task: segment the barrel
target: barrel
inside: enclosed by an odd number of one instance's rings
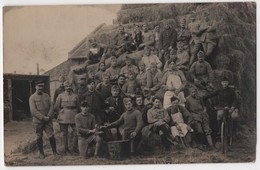
[[[114,141],[106,142],[107,144],[109,154],[110,158],[110,159],[119,160],[125,159],[130,157],[131,153],[131,147],[130,140],[120,140],[118,141]]]

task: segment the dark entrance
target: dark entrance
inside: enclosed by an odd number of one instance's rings
[[[19,121],[20,120],[25,120],[31,118],[30,110],[29,105],[29,98],[31,94],[31,88],[30,81],[22,80],[12,80],[12,95],[13,103],[12,101],[13,115],[13,120]]]

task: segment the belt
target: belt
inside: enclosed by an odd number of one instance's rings
[[[64,108],[69,109],[77,109],[77,107],[73,106],[68,106],[64,107],[61,107],[62,110]]]

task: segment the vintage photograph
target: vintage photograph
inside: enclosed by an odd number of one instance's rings
[[[3,6],[3,83],[4,101],[3,108],[4,130],[4,161],[6,166],[100,165],[163,164],[216,163],[247,163],[256,161],[256,2],[221,2],[217,3],[170,3],[134,4],[64,5],[19,6]]]

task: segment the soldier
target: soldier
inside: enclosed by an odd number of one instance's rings
[[[184,48],[183,49],[189,52],[189,42],[191,35],[189,31],[186,27],[186,19],[184,18],[183,17],[180,21],[180,29],[178,29],[177,34],[177,40],[178,42],[182,42],[184,46]]]
[[[175,30],[176,29],[171,28],[169,23],[166,23],[164,30],[160,33],[159,43],[159,47],[161,54],[162,57],[161,58],[162,63],[164,63],[169,59],[168,55],[170,54],[168,53],[170,49],[176,49],[177,33]]]
[[[200,31],[200,23],[199,21],[195,21],[196,19],[197,18],[193,15],[190,16],[191,23],[188,24],[188,28],[191,34],[191,38],[189,42],[191,49],[191,57],[189,65],[191,66],[195,60],[196,58],[197,53],[198,53],[201,48]]]
[[[206,90],[207,91],[211,91],[213,88],[213,83],[212,85],[213,77],[213,72],[211,66],[208,62],[205,61],[205,56],[204,52],[200,51],[197,55],[198,57],[198,61],[194,62],[191,67],[189,73],[190,71],[190,76],[192,80],[193,80],[195,85],[200,89]]]
[[[158,25],[156,25],[153,31],[154,37],[154,42],[155,40],[154,45],[154,47],[157,55],[158,55],[159,45],[160,31],[160,26]]]
[[[106,67],[105,62],[100,62],[99,64],[99,68],[96,74],[95,73],[95,78],[99,81],[101,82],[103,79],[102,75],[103,77],[103,73],[105,73],[106,69]]]
[[[146,68],[147,71],[150,67],[151,63],[155,63],[157,64],[157,68],[160,69],[162,67],[162,63],[156,55],[151,54],[151,49],[149,47],[145,47],[143,56],[141,60],[141,62],[145,64]]]
[[[112,56],[111,59],[111,66],[104,72],[109,75],[110,79],[111,82],[115,83],[119,76],[120,72],[120,68],[118,67],[117,58],[114,56]]]
[[[83,98],[88,104],[89,102],[90,109],[90,113],[94,115],[96,119],[97,124],[100,125],[104,123],[105,121],[104,105],[104,101],[101,95],[95,90],[96,88],[96,82],[92,79],[88,79],[87,84],[88,90],[85,94]]]
[[[212,22],[211,22],[209,18],[209,14],[208,13],[204,13],[203,18],[204,16],[204,22],[201,22],[200,27],[201,36],[200,38],[202,43],[203,49],[205,53],[207,59],[209,59],[210,56],[215,48],[216,48],[217,44],[217,38],[218,38],[216,34],[216,21]]]
[[[114,44],[112,45],[114,45],[113,49],[114,47],[114,52],[112,53],[114,53],[116,57],[118,57],[122,54],[126,52],[129,53],[131,53],[134,45],[133,45],[134,43],[132,38],[129,34],[125,32],[124,27],[120,26],[118,32],[119,30],[119,32],[114,39]]]
[[[162,106],[161,99],[158,97],[154,97],[152,101],[153,101],[153,107],[147,111],[147,121],[149,124],[149,129],[153,132],[155,132],[161,135],[161,139],[165,148],[169,148],[169,144],[165,141],[168,141],[173,144],[174,144],[174,138],[171,134],[170,127],[168,123],[170,122],[170,118],[169,115],[166,110],[162,108]]]
[[[150,68],[147,72],[147,84],[145,90],[147,90],[151,92],[153,96],[160,88],[161,80],[163,76],[162,72],[158,69],[157,70],[157,66],[156,63],[151,63]]]
[[[171,100],[170,102],[171,97],[176,96],[179,98],[180,102],[180,103],[183,107],[185,104],[184,90],[186,83],[186,78],[181,70],[179,70],[174,62],[175,61],[170,61],[169,64],[169,69],[168,71],[164,73],[162,80],[162,88],[166,91],[164,95],[164,100],[163,105],[166,110],[170,105],[171,107]]]
[[[89,145],[92,143],[95,143],[95,150],[94,157],[98,157],[98,154],[100,150],[102,143],[103,140],[101,134],[97,134],[99,133],[96,128],[96,123],[95,116],[91,115],[89,111],[90,108],[87,102],[85,101],[84,100],[81,104],[81,113],[76,115],[75,118],[75,122],[77,131],[78,139],[78,144],[80,155],[81,156],[84,158],[88,158],[89,157],[88,152]]]
[[[59,95],[55,104],[55,109],[58,113],[58,119],[57,119],[59,123],[63,138],[63,144],[64,148],[63,153],[64,155],[69,154],[71,154],[68,143],[68,130],[69,126],[72,128],[73,132],[73,152],[77,153],[78,152],[77,145],[78,141],[77,140],[77,134],[75,124],[75,115],[80,112],[80,102],[78,97],[75,93],[74,95],[71,84],[69,82],[65,82],[65,92]]]
[[[126,65],[122,68],[121,67],[120,74],[126,75],[125,76],[127,79],[128,77],[128,75],[130,71],[132,71],[136,74],[138,74],[138,70],[137,66],[133,65],[133,59],[127,56],[126,55],[126,59],[125,61]]]
[[[196,138],[198,139],[202,139],[203,135],[202,137],[203,133],[205,135],[209,145],[209,149],[211,150],[214,148],[211,136],[212,131],[209,124],[209,117],[206,111],[206,107],[204,106],[203,101],[198,95],[197,89],[195,88],[193,88],[190,90],[191,94],[186,99],[186,107],[192,115],[193,119],[191,126],[194,130],[196,134]]]
[[[137,49],[139,50],[139,45],[143,43],[143,37],[142,32],[139,25],[135,25],[134,30],[132,36],[133,39]]]
[[[36,92],[32,95],[30,96],[29,101],[30,109],[33,119],[33,124],[37,137],[37,145],[40,152],[40,158],[44,160],[45,156],[43,149],[43,138],[42,140],[43,135],[43,131],[45,131],[46,135],[48,136],[51,147],[54,155],[58,155],[57,151],[56,150],[56,141],[54,135],[52,120],[53,112],[53,108],[50,97],[49,95],[43,92],[44,86],[44,82],[42,81],[37,81],[35,84]]]
[[[149,32],[148,28],[146,24],[145,23],[142,27],[143,31],[142,33],[143,39],[143,44],[142,42],[139,46],[139,48],[143,49],[145,47],[150,47],[154,45],[155,40],[152,32]]]
[[[111,88],[111,92],[112,96],[108,97],[105,101],[107,117],[107,122],[110,123],[111,123],[119,119],[122,114],[123,114],[124,110],[123,98],[120,95],[119,91],[119,87],[117,85],[113,85]],[[118,128],[111,128],[110,130],[112,134],[114,140],[118,140],[118,135],[119,133]]]
[[[60,86],[56,89],[54,93],[53,102],[55,103],[57,98],[59,94],[63,93],[65,90],[64,85],[65,79],[62,75],[59,79]]]
[[[107,48],[104,44],[98,43],[97,43],[95,38],[91,38],[89,41],[90,47],[89,46],[88,60],[85,62],[86,66],[91,64],[95,64],[101,62],[99,61],[104,62],[104,58],[106,54]]]
[[[102,82],[98,84],[97,83],[96,90],[98,92],[99,92],[103,99],[104,100],[110,96],[111,96],[111,89],[110,78],[108,74],[104,73],[103,76]]]
[[[136,79],[138,83],[138,85],[139,83],[142,89],[145,87],[146,87],[147,83],[147,73],[145,69],[145,64],[141,62],[140,62],[138,66],[139,66],[139,72],[136,77]]]
[[[126,112],[123,113],[117,121],[110,123],[112,124],[107,124],[106,127],[109,128],[121,126],[120,134],[122,135],[122,140],[128,140],[132,139],[131,142],[131,152],[132,154],[136,152],[136,148],[138,145],[140,141],[141,137],[141,130],[143,126],[142,113],[139,111],[134,109],[133,105],[133,101],[129,98],[125,98],[124,101],[124,105],[126,109]]]

